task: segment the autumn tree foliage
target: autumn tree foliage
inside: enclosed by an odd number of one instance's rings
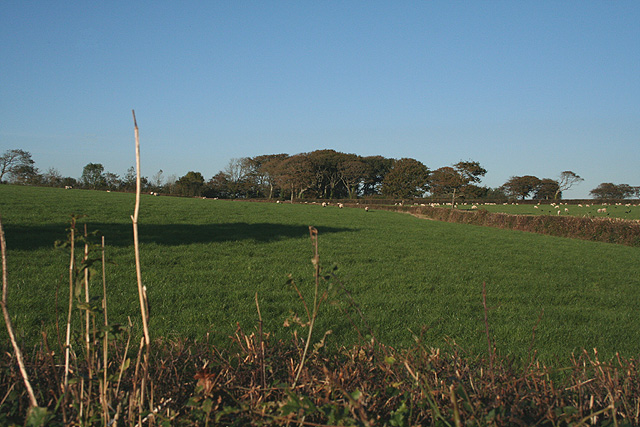
[[[634,195],[638,196],[639,191],[639,187],[633,187],[627,184],[601,183],[595,188],[590,191],[590,193],[594,198],[599,199],[623,199],[628,198]]]
[[[482,195],[482,189],[476,185],[487,172],[478,162],[472,161],[461,161],[452,166],[442,167],[433,171],[430,177],[430,191],[433,196],[440,197],[456,196],[456,195],[474,198]]]
[[[360,192],[362,196],[371,196],[381,194],[381,189],[383,181],[387,174],[392,168],[395,161],[392,159],[377,155],[378,156],[368,156],[361,159],[367,166],[367,171],[361,184]]]
[[[200,172],[189,171],[188,173],[179,179],[176,183],[176,187],[181,195],[188,196],[199,196],[202,194],[204,183],[204,178]]]
[[[283,192],[287,190],[292,201],[296,197],[301,198],[305,192],[312,188],[317,181],[317,176],[312,167],[313,165],[307,156],[299,154],[290,157],[280,162],[276,171],[277,175],[276,180]]]
[[[463,177],[452,167],[447,166],[436,169],[432,173],[430,179],[430,191],[432,195],[439,197],[447,196],[460,190],[465,184]]]
[[[542,181],[536,176],[527,175],[523,176],[512,176],[502,187],[506,195],[515,198],[520,198],[523,200],[536,190]]]
[[[358,159],[356,155],[352,160],[347,160],[341,163],[338,167],[338,175],[342,184],[343,184],[348,193],[348,197],[351,199],[355,198],[364,179],[369,173],[370,166],[360,159]]]
[[[430,171],[424,164],[417,160],[410,158],[404,158],[395,162],[392,168],[386,176],[382,184],[382,194],[389,197],[398,198],[407,198],[422,197],[429,190],[429,179]]]
[[[542,200],[556,199],[561,198],[562,192],[558,181],[551,179],[546,178],[541,180],[538,186],[535,190],[534,198]]]

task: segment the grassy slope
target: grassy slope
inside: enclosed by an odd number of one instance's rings
[[[379,339],[395,346],[412,342],[410,330],[423,334],[428,345],[440,346],[448,336],[473,353],[486,349],[481,295],[482,283],[487,282],[491,329],[499,350],[525,356],[539,312],[545,310],[536,334],[535,347],[545,359],[563,356],[576,349],[597,347],[602,354],[638,355],[638,317],[640,302],[638,248],[550,237],[519,232],[429,221],[391,212],[328,208],[310,205],[284,205],[143,196],[140,220],[143,277],[150,294],[152,335],[165,337],[177,334],[197,339],[210,330],[212,339],[225,342],[224,337],[232,333],[237,321],[248,330],[256,326],[254,294],[258,292],[266,330],[285,337],[291,331],[281,325],[292,310],[302,316],[303,310],[294,290],[285,283],[290,272],[307,297],[311,298],[313,282],[308,224],[320,231],[320,255],[323,266],[339,265],[338,275],[359,304]],[[54,325],[57,296],[61,322],[66,316],[68,261],[66,252],[52,248],[55,240],[64,238],[70,212],[87,214],[88,230],[99,229],[106,234],[109,259],[114,263],[107,266],[110,318],[123,324],[130,315],[135,322],[138,315],[130,220],[135,197],[127,194],[6,186],[0,186],[0,207],[9,247],[10,308],[19,331],[26,341],[36,338],[41,325]],[[357,339],[353,327],[336,306],[324,305],[317,330],[334,330],[331,340],[346,344]],[[102,285],[97,281],[93,286],[97,295]]]

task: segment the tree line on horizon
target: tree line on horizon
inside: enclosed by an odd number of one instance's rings
[[[378,198],[406,199],[430,197],[436,199],[501,200],[534,198],[540,200],[561,199],[563,192],[584,180],[573,171],[562,171],[557,179],[535,177],[530,175],[514,176],[497,189],[479,185],[487,172],[477,161],[468,160],[431,170],[421,162],[412,158],[393,159],[380,156],[362,156],[325,149],[301,154],[272,154],[232,159],[226,167],[207,181],[200,172],[190,171],[182,177],[170,176],[165,178],[161,169],[152,178],[142,177],[143,190],[175,195],[217,198],[314,199],[335,199]],[[30,153],[19,149],[6,151],[0,158],[0,182],[17,184],[119,191],[134,191],[136,186],[136,171],[131,166],[123,176],[106,171],[101,163],[90,163],[85,166],[80,178],[64,177],[53,167],[42,173],[37,169]],[[640,198],[640,188],[624,184],[602,183],[589,192],[595,199],[624,199],[632,197]]]

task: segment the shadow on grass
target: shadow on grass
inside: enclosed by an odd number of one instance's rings
[[[139,224],[139,238],[141,244],[153,243],[167,246],[198,243],[223,242],[252,240],[260,244],[285,239],[308,237],[309,233],[308,226],[273,223],[240,223],[200,224]],[[28,226],[4,224],[8,250],[33,250],[45,247],[53,247],[56,241],[62,241],[67,239],[69,224],[56,224],[36,226]],[[86,222],[88,232],[98,231],[105,236],[106,246],[133,246],[133,230],[131,224],[97,223]],[[335,233],[355,230],[350,228],[320,227],[318,232],[325,233]],[[81,231],[85,224],[80,222],[77,227]]]

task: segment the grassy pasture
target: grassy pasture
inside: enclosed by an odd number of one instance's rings
[[[301,316],[305,312],[294,289],[286,283],[290,273],[308,301],[312,298],[313,272],[308,225],[318,228],[322,266],[338,265],[337,274],[358,304],[378,339],[395,347],[413,343],[412,331],[422,335],[428,346],[440,346],[451,339],[473,354],[487,351],[481,291],[483,282],[487,282],[491,334],[500,352],[526,357],[538,317],[544,309],[533,347],[544,360],[552,361],[577,349],[597,347],[601,355],[639,355],[640,271],[638,248],[544,236],[528,233],[416,219],[409,215],[374,210],[325,208],[316,205],[255,203],[142,196],[140,230],[143,280],[149,291],[152,337],[182,336],[199,339],[209,332],[211,340],[224,345],[238,323],[248,331],[256,327],[257,319],[254,296],[258,292],[265,330],[286,338],[293,329],[281,326],[293,311]],[[17,332],[25,343],[36,341],[43,326],[55,338],[55,316],[64,324],[68,294],[68,253],[53,246],[55,240],[65,239],[71,213],[88,215],[81,222],[104,233],[107,244],[107,280],[110,319],[126,324],[127,316],[138,319],[131,220],[135,196],[128,194],[10,186],[0,186],[0,208],[8,244],[9,306]],[[357,333],[340,307],[348,307],[345,296],[337,291],[323,307],[317,324],[318,335],[331,329],[330,343],[348,344],[357,341]],[[91,291],[99,295],[102,285],[97,279]],[[364,327],[356,314],[351,315],[358,327]]]
[[[617,218],[631,220],[640,220],[640,205],[636,200],[632,203],[616,204],[592,204],[588,203],[579,204],[562,204],[559,208],[552,206],[550,202],[539,203],[541,205],[531,204],[512,204],[514,203],[489,205],[480,204],[476,205],[479,209],[484,209],[490,212],[523,215],[558,215],[558,210],[560,210],[560,215],[564,216],[569,215],[574,216],[596,218]],[[459,205],[459,209],[468,210],[472,209],[472,204]],[[606,208],[606,212],[597,212],[601,208]]]

